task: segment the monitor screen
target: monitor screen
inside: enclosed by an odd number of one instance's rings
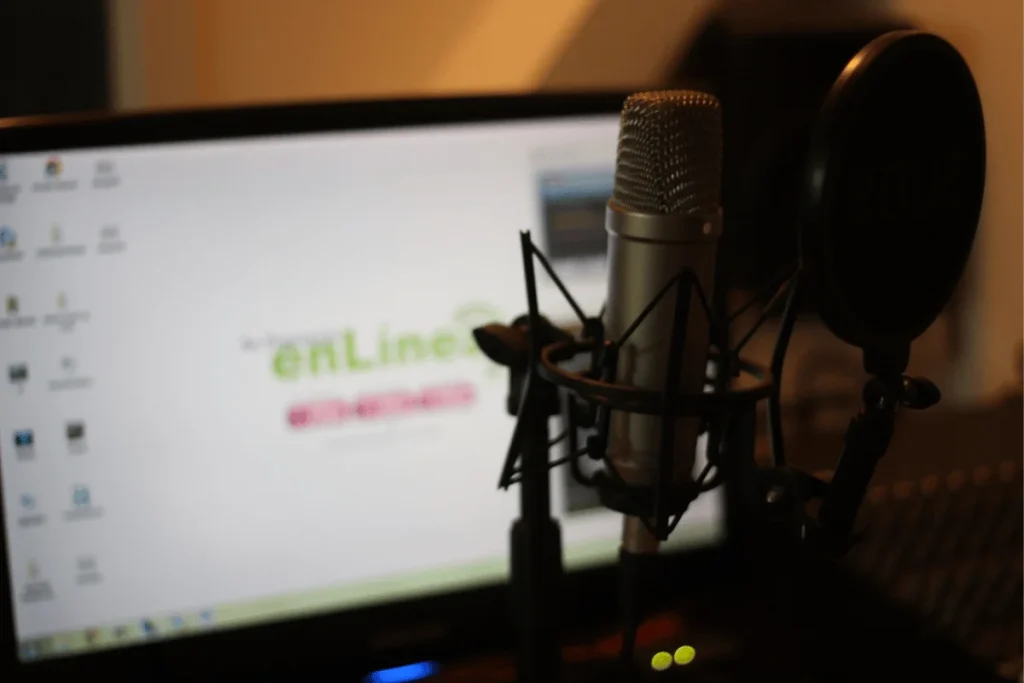
[[[514,422],[505,411],[508,377],[479,353],[471,338],[472,327],[521,315],[526,305],[518,232],[530,230],[582,305],[596,314],[605,297],[603,208],[611,189],[619,117],[610,114],[10,153],[0,160],[0,463],[15,632],[22,660],[71,654],[439,594],[502,581],[508,576],[508,526],[517,513],[517,495],[495,488]],[[567,570],[614,561],[621,520],[572,483],[564,468],[552,471],[553,508],[561,516]],[[712,544],[723,530],[720,499],[706,494],[688,512],[669,545]],[[572,323],[572,312],[550,281],[540,281],[540,306],[556,322]]]

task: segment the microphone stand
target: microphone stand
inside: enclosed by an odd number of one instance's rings
[[[550,510],[550,479],[548,462],[549,418],[557,414],[558,395],[554,386],[534,376],[529,378],[525,408],[519,484],[519,517],[513,522],[510,533],[511,567],[511,594],[519,641],[517,673],[520,683],[556,683],[560,676],[559,612],[558,597],[563,568],[560,529]],[[552,404],[556,407],[554,412],[549,411]]]
[[[529,312],[525,319],[528,348],[526,357],[510,364],[510,394],[507,407],[510,413],[519,417],[511,449],[519,453],[519,517],[514,520],[510,532],[510,583],[513,615],[518,636],[517,679],[520,683],[557,683],[561,673],[561,652],[559,634],[559,590],[563,572],[560,524],[551,516],[549,460],[550,439],[549,420],[561,413],[557,387],[540,376],[537,371],[541,349],[558,334],[539,313],[533,261],[533,248],[527,232],[521,236]],[[503,475],[504,484],[512,482],[511,471]],[[507,463],[514,462],[514,452],[510,452]]]
[[[559,589],[563,571],[560,526],[551,515],[549,461],[549,420],[560,413],[558,389],[535,372],[533,363],[526,360],[532,349],[550,341],[551,327],[537,315],[518,319],[509,327],[489,336],[484,331],[477,339],[484,342],[490,357],[509,369],[509,394],[507,398],[507,413],[518,418],[499,486],[504,489],[513,483],[519,483],[519,516],[513,520],[510,530],[510,608],[517,639],[516,658],[517,680],[521,683],[555,683],[560,680],[561,659],[559,633]],[[533,288],[529,286],[531,302],[536,298]]]

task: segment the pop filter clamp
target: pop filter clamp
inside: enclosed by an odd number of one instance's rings
[[[875,39],[856,55],[833,86],[816,125],[809,152],[799,259],[766,292],[771,298],[749,331],[730,349],[728,326],[765,293],[731,313],[711,306],[693,272],[684,268],[654,297],[620,339],[606,339],[601,318],[586,315],[526,231],[519,236],[529,312],[509,326],[494,324],[473,330],[478,346],[491,360],[510,369],[508,412],[518,418],[499,480],[499,489],[520,484],[520,514],[511,529],[511,587],[519,636],[518,680],[545,683],[559,680],[558,583],[562,571],[560,529],[550,510],[549,469],[567,463],[576,482],[596,488],[605,507],[640,519],[655,538],[665,541],[694,499],[728,479],[748,515],[772,536],[760,545],[838,559],[854,544],[853,525],[876,465],[889,446],[898,408],[925,409],[940,401],[939,389],[930,381],[905,376],[911,342],[937,318],[963,272],[976,230],[984,184],[984,125],[974,80],[958,51],[937,36],[901,30]],[[797,315],[799,297],[815,294],[822,320],[838,338],[862,349],[870,378],[863,390],[863,409],[849,423],[840,460],[829,482],[786,465],[782,430],[780,378]],[[618,349],[673,288],[676,295],[664,390],[652,391],[614,383]],[[664,428],[652,485],[627,485],[606,455],[611,410],[659,416]],[[690,301],[696,297],[709,321],[714,378],[712,391],[684,395],[678,388]],[[709,435],[706,465],[691,483],[673,484],[673,420],[680,416],[701,416]],[[534,263],[539,262],[583,325],[578,338],[555,327],[540,314]],[[770,363],[766,369],[740,356],[744,347],[782,301],[785,307]],[[754,422],[757,403],[767,400],[770,467],[758,467],[754,460]],[[560,390],[567,394],[566,456],[552,460],[548,422],[560,412]],[[603,469],[587,477],[578,463],[585,457],[603,463]],[[567,369],[563,364],[589,354],[590,368],[581,372]],[[633,631],[623,636],[624,659],[631,662]],[[880,241],[894,231],[901,236],[885,254]],[[582,448],[577,442],[578,428],[596,429]],[[873,262],[850,256],[883,251]],[[810,513],[809,501],[821,500],[817,514]],[[905,109],[892,120],[893,101]],[[936,147],[936,126],[946,135]],[[915,254],[928,236],[924,257]],[[864,186],[864,176],[880,184]]]

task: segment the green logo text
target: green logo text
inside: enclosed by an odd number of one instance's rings
[[[365,334],[353,329],[345,329],[337,337],[319,340],[288,342],[277,345],[272,358],[272,371],[277,378],[287,381],[340,373],[359,373],[385,368],[431,362],[446,362],[480,354],[472,335],[473,327],[501,319],[492,307],[481,305],[470,305],[457,310],[452,324],[429,332],[394,332],[387,326],[380,327],[375,334]]]

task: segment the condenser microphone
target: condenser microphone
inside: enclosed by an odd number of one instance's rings
[[[651,302],[685,270],[690,270],[708,302],[712,297],[717,243],[721,232],[720,198],[722,155],[721,109],[717,98],[705,93],[681,90],[634,94],[627,99],[622,110],[613,193],[605,214],[608,237],[608,286],[604,324],[607,338],[618,339],[630,333],[617,352],[614,383],[654,391],[664,391],[669,374],[679,373],[679,393],[700,394],[705,382],[711,322],[695,287],[673,288],[643,317]],[[663,425],[660,416],[611,411],[606,456],[627,486],[654,487],[658,473],[660,446],[668,428],[673,439],[672,485],[682,485],[692,481],[701,418],[689,416],[674,418],[673,425]],[[656,552],[660,541],[650,531],[656,524],[626,515],[623,523],[622,554],[644,555]],[[686,311],[685,340],[677,368],[669,368],[673,322],[679,311]],[[688,307],[677,307],[676,296],[689,297]],[[630,332],[635,320],[643,320]]]

